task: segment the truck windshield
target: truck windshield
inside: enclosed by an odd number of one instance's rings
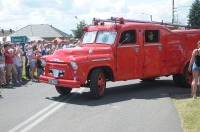
[[[95,31],[91,31],[93,32],[85,32],[83,39],[83,40],[82,44],[91,43],[92,43],[96,42],[97,44],[99,43],[103,44],[101,43],[106,44],[110,44],[110,45],[114,43],[117,33],[116,31],[97,31],[99,32]],[[95,39],[96,37],[96,41]]]

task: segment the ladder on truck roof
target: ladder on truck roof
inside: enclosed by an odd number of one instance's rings
[[[116,17],[112,17],[109,19],[105,19],[93,18],[93,21],[94,25],[98,25],[99,22],[101,26],[102,24],[103,26],[104,22],[111,22],[123,24],[126,22],[140,23],[144,23],[157,24],[163,25],[167,27],[184,27],[186,28],[190,26],[186,25],[178,24],[169,23],[165,23],[162,21],[163,22],[151,21],[136,20],[132,19],[125,19],[122,17],[120,18]]]

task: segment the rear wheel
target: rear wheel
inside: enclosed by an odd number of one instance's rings
[[[103,71],[104,70],[98,69],[96,69],[92,71],[90,78],[90,88],[91,96],[96,99],[99,99],[103,97],[105,93],[106,85],[106,80],[105,75]]]
[[[183,74],[179,74],[173,75],[173,80],[175,85],[178,86],[184,87],[187,88],[191,87],[192,77],[192,73],[191,73],[188,71],[189,63],[186,65],[185,65],[184,69]]]
[[[181,74],[177,74],[173,75],[173,81],[176,87],[177,86],[181,86],[181,82],[182,84],[181,79]]]
[[[62,95],[65,95],[70,94],[70,93],[72,89],[73,88],[68,88],[59,86],[55,86],[58,93]]]

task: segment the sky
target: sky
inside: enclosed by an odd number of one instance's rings
[[[86,24],[91,24],[94,17],[97,18],[107,19],[111,17],[122,17],[125,19],[129,19],[150,21],[150,15],[152,15],[153,21],[157,21],[172,22],[172,0],[119,0],[0,0],[0,29],[4,29],[6,30],[13,29],[14,31],[19,30],[24,27],[31,24],[48,24],[62,31],[73,35],[71,30],[76,29],[77,24],[81,21],[84,20]],[[192,3],[196,0],[174,0],[175,14],[175,20],[182,24],[187,24],[188,20],[189,8],[190,10]]]

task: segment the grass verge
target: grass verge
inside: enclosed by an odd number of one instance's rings
[[[181,121],[182,127],[184,131],[185,132],[200,132],[200,99],[199,95],[197,99],[195,99],[189,98],[189,95],[183,94],[175,95],[173,95],[172,99],[176,109],[177,109]]]

